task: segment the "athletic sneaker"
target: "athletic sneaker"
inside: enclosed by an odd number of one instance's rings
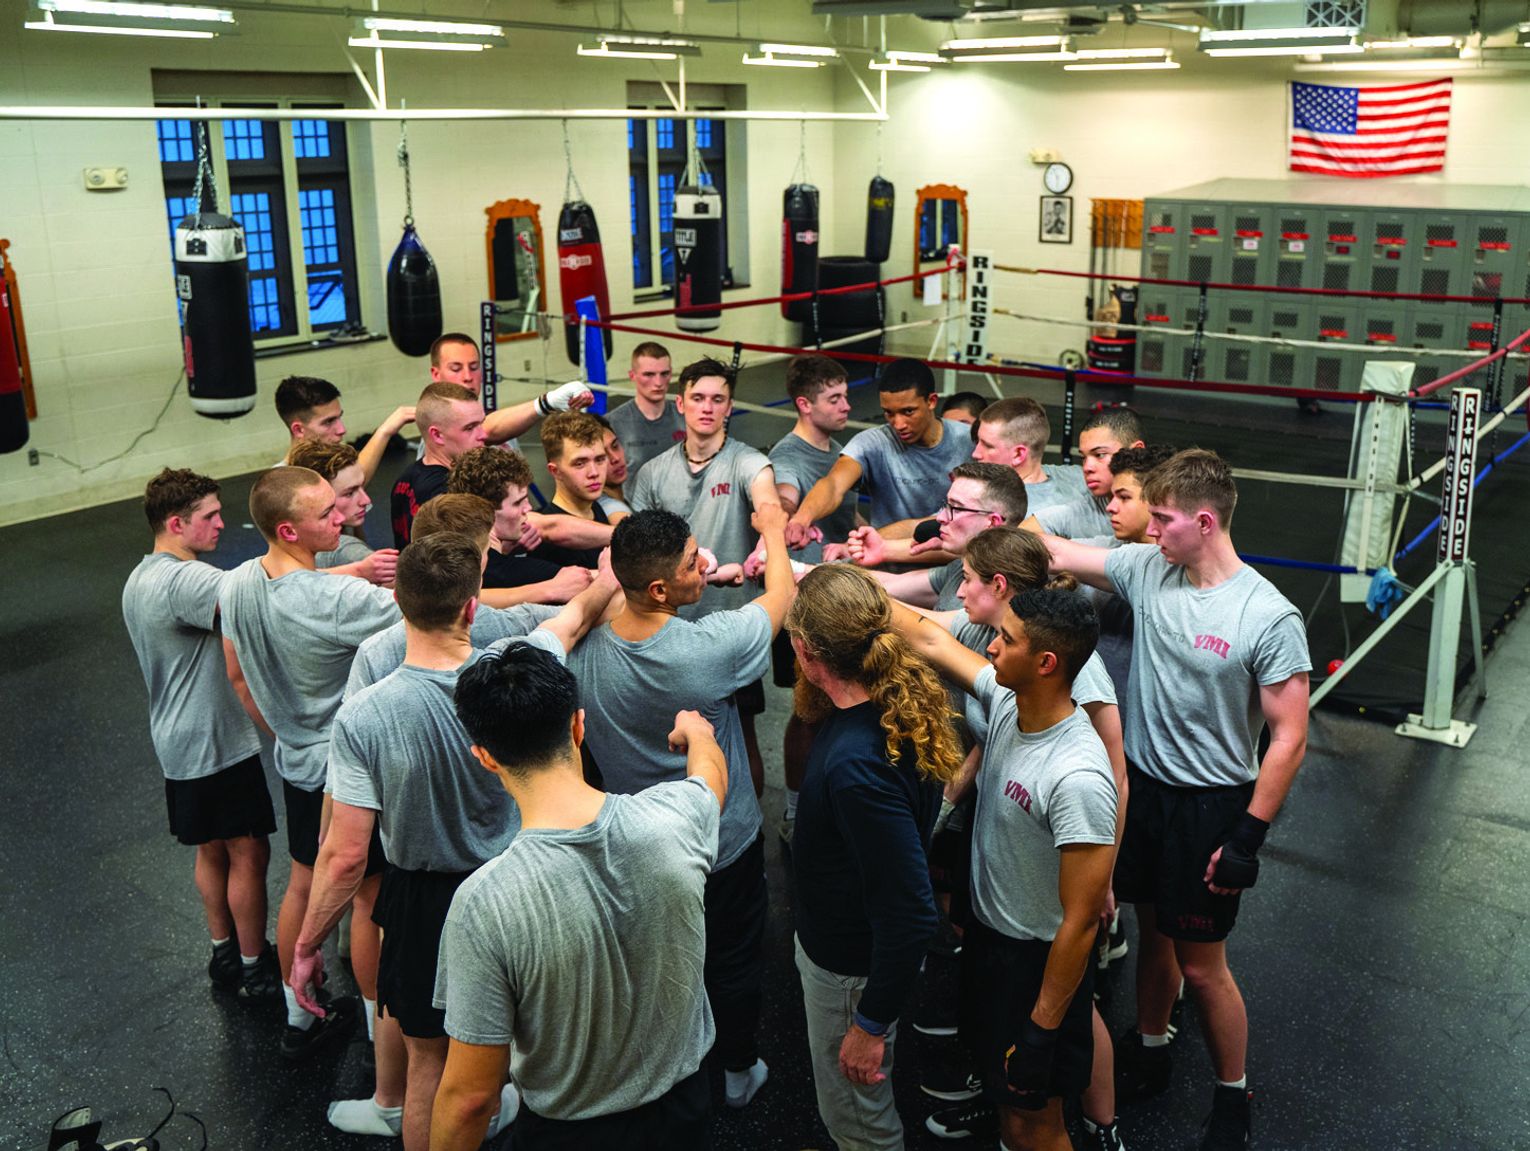
[[[974,1102],[961,1107],[953,1107],[936,1112],[926,1119],[925,1126],[929,1132],[940,1138],[956,1140],[974,1137],[992,1140],[998,1137],[999,1123],[996,1109],[985,1102]]]
[[[242,978],[243,966],[236,939],[231,938],[213,947],[207,970],[210,979],[216,989],[233,992],[237,990]]]
[[[928,949],[929,954],[949,959],[958,957],[962,950],[962,937],[957,933],[948,920],[943,918],[936,934],[932,939]]]
[[[1096,1125],[1085,1119],[1083,1126],[1085,1151],[1127,1151],[1119,1132],[1118,1125],[1115,1121],[1107,1125]]]
[[[794,818],[787,818],[783,816],[778,825],[778,836],[785,848],[789,850],[793,836],[795,822]]]
[[[276,950],[267,941],[255,965],[244,966],[241,959],[241,975],[238,990],[238,997],[244,1001],[266,1003],[283,999],[283,987]]]
[[[1097,969],[1104,972],[1114,963],[1122,959],[1128,954],[1129,946],[1124,927],[1120,924],[1120,914],[1118,908],[1111,921],[1109,931],[1101,934],[1097,951]]]
[[[294,1062],[305,1060],[320,1051],[344,1040],[358,1022],[358,1000],[346,995],[322,1003],[327,1013],[324,1018],[315,1020],[307,1030],[288,1025],[280,1042],[280,1051],[283,1057]]]
[[[1171,1051],[1173,1031],[1169,1032],[1171,1044],[1152,1048],[1144,1047],[1138,1029],[1132,1028],[1122,1034],[1114,1043],[1116,1088],[1118,1103],[1125,1104],[1141,1102],[1164,1093],[1169,1087],[1172,1065]]]
[[[1218,1086],[1214,1090],[1212,1109],[1202,1126],[1199,1151],[1242,1151],[1249,1146],[1251,1134],[1251,1093],[1245,1088]]]
[[[946,1070],[929,1073],[921,1080],[920,1089],[926,1094],[938,1099],[955,1102],[961,1102],[977,1098],[982,1092],[982,1080],[979,1074],[965,1070]]]

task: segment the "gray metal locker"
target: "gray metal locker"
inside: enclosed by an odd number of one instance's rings
[[[1275,278],[1276,253],[1277,239],[1273,225],[1274,212],[1272,206],[1241,204],[1232,204],[1230,210],[1232,232],[1227,283],[1249,286],[1273,284]]]
[[[1320,343],[1357,344],[1363,341],[1363,326],[1359,302],[1338,298],[1320,299],[1310,306],[1313,318],[1314,339]],[[1357,389],[1362,369],[1363,352],[1337,347],[1330,350],[1314,349],[1312,365],[1312,386],[1326,391],[1353,391]]]
[[[1185,240],[1185,279],[1197,282],[1227,282],[1229,276],[1230,234],[1229,220],[1230,208],[1228,204],[1206,203],[1187,203],[1184,211],[1188,234]]]
[[[1421,238],[1419,231],[1420,214],[1411,210],[1377,209],[1372,216],[1366,238],[1370,262],[1367,287],[1370,291],[1405,293],[1417,292],[1417,261]]]
[[[1285,288],[1311,288],[1319,286],[1321,270],[1321,223],[1319,211],[1309,205],[1281,204],[1272,206],[1271,213],[1277,230],[1273,278],[1267,282]]]
[[[1257,381],[1271,386],[1288,387],[1311,387],[1312,349],[1265,345],[1268,349],[1262,360],[1262,379]],[[1311,313],[1298,296],[1290,295],[1277,297],[1271,301],[1268,310],[1268,335],[1275,338],[1308,340],[1312,338]]]
[[[1360,238],[1369,226],[1368,212],[1358,209],[1324,209],[1321,222],[1322,262],[1318,287],[1336,291],[1363,290],[1367,287],[1364,278],[1369,264],[1368,251]]]
[[[1154,279],[1182,279],[1185,271],[1182,257],[1184,236],[1181,230],[1183,206],[1177,203],[1150,200],[1145,203],[1142,260],[1143,276]]]
[[[1423,226],[1423,242],[1418,252],[1416,286],[1411,290],[1428,295],[1469,295],[1472,260],[1467,247],[1468,217],[1457,216],[1430,218]]]

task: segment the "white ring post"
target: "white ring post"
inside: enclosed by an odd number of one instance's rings
[[[1475,732],[1477,724],[1452,719],[1463,607],[1470,607],[1479,699],[1487,694],[1474,564],[1468,556],[1478,426],[1482,399],[1481,389],[1457,388],[1452,391],[1437,562],[1443,574],[1435,590],[1423,713],[1412,715],[1395,729],[1398,735],[1464,747]]]

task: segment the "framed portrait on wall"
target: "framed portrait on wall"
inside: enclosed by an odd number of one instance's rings
[[[1073,221],[1073,198],[1069,196],[1041,196],[1040,201],[1039,228],[1039,242],[1067,244],[1072,243]]]

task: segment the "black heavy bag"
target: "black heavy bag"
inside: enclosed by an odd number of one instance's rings
[[[425,356],[443,331],[443,317],[438,274],[432,258],[421,242],[412,224],[406,223],[403,235],[389,263],[386,280],[389,335],[395,346],[407,356]]]
[[[878,266],[889,258],[892,233],[895,192],[893,183],[876,174],[870,182],[868,193],[868,207],[865,244],[865,259]]]
[[[674,241],[676,261],[676,327],[683,331],[700,332],[715,330],[720,324],[720,310],[709,306],[721,303],[723,271],[723,210],[721,196],[713,186],[685,185],[677,189],[674,202]],[[681,311],[698,307],[703,310]]]
[[[884,327],[885,299],[882,287],[872,286],[860,291],[823,294],[818,297],[819,327],[857,332]],[[821,293],[827,290],[861,284],[875,284],[878,270],[874,264],[855,256],[826,256],[819,260],[818,287]]]
[[[29,433],[20,360],[8,285],[0,279],[0,454],[16,451],[28,442]]]
[[[782,235],[782,295],[809,292],[816,288],[817,278],[819,227],[819,193],[815,186],[808,184],[791,184],[784,192]],[[798,322],[809,320],[811,313],[811,300],[781,303],[783,318]]]
[[[232,418],[249,412],[255,404],[256,375],[250,318],[247,257],[243,230],[236,221],[211,211],[187,216],[177,225],[174,244],[177,293],[183,304],[183,343],[185,367],[192,407],[199,414],[214,418]]]
[[[611,315],[608,287],[599,232],[593,209],[581,199],[563,204],[558,223],[558,263],[562,305],[565,315],[566,351],[571,363],[580,365],[579,326],[575,305],[580,298],[595,296],[601,320],[608,321]],[[611,330],[603,330],[605,358],[609,359],[613,350]]]

